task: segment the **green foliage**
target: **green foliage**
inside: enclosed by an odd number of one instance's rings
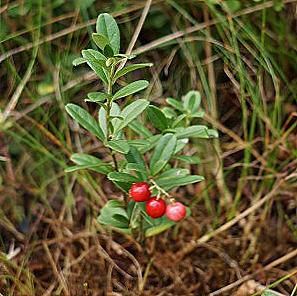
[[[150,67],[154,64],[150,63],[145,63],[141,64],[135,64],[129,65],[125,67],[122,69],[117,70],[114,76],[114,80],[116,80],[121,77],[133,71],[146,67]]]
[[[87,95],[88,99],[85,99],[85,101],[94,102],[104,102],[107,98],[111,97],[107,94],[102,92],[92,92]]]
[[[115,151],[123,154],[127,154],[129,152],[130,148],[130,147],[127,141],[125,140],[112,140],[107,142],[107,147],[108,147]]]
[[[128,234],[131,234],[131,230],[129,228],[129,217],[125,209],[125,206],[123,202],[115,200],[111,200],[106,203],[106,204],[101,211],[100,215],[98,218],[98,222],[104,225],[108,225]]]
[[[102,130],[99,124],[87,111],[80,107],[74,104],[67,104],[66,106],[66,110],[71,117],[75,120],[83,127],[90,132],[95,135],[102,141],[104,140],[104,135]]]
[[[151,175],[155,175],[162,170],[169,160],[174,153],[176,147],[177,139],[175,135],[173,134],[165,134],[160,140],[157,145],[153,154],[151,158],[150,165]]]
[[[155,106],[151,105],[148,109],[147,111],[148,117],[150,121],[157,130],[163,131],[167,129],[168,127],[168,121],[165,115],[162,111],[162,110]]]
[[[114,129],[116,133],[124,128],[131,122],[135,119],[149,106],[149,102],[147,100],[141,99],[134,102],[133,102],[124,108],[120,114],[121,115],[123,119],[122,120],[118,119],[116,120],[114,124]]]
[[[108,83],[108,78],[106,62],[107,58],[99,52],[91,49],[87,50],[83,50],[82,53],[83,58],[84,58],[89,66],[97,75],[104,83]]]
[[[132,56],[119,53],[120,47],[120,36],[116,21],[107,13],[99,15],[96,25],[96,33],[92,33],[92,38],[99,50],[82,50],[82,57],[75,59],[74,65],[86,64],[94,71],[105,86],[105,90],[89,93],[85,101],[99,104],[98,121],[84,109],[74,104],[68,104],[65,109],[73,119],[77,121],[80,125],[98,138],[106,148],[106,152],[111,155],[114,163],[106,163],[92,155],[82,154],[73,154],[71,158],[75,165],[66,169],[67,173],[83,169],[90,169],[104,175],[126,194],[133,183],[143,181],[154,184],[153,194],[171,196],[165,191],[205,180],[202,176],[190,175],[189,164],[200,164],[200,159],[195,155],[183,155],[182,150],[189,142],[189,138],[207,138],[218,137],[217,132],[196,122],[205,114],[200,108],[201,100],[200,92],[190,90],[180,101],[169,97],[166,101],[168,105],[162,108],[152,104],[145,98],[133,100],[135,94],[148,87],[149,82],[145,80],[138,80],[129,83],[119,89],[114,93],[113,88],[118,79],[133,71],[153,65],[149,63],[124,65]],[[110,226],[128,234],[132,234],[141,230],[146,237],[156,235],[177,224],[164,217],[153,219],[147,215],[144,203],[126,202],[111,200],[101,210],[98,220],[101,224]],[[151,130],[142,124],[140,116],[144,111],[151,125]],[[119,100],[128,97],[132,100],[129,104]],[[119,162],[119,154],[124,156]],[[171,167],[174,161],[175,166]]]
[[[72,172],[77,170],[86,169],[90,169],[99,173],[103,174],[107,174],[112,171],[112,166],[108,163],[106,163],[95,157],[91,155],[89,155],[82,153],[76,153],[71,156],[71,160],[76,164],[76,166],[72,166],[67,168],[65,171],[68,172]]]
[[[107,40],[108,41],[107,45],[110,45],[112,49],[114,54],[118,54],[119,53],[120,45],[120,34],[119,29],[116,22],[112,16],[106,13],[104,13],[99,15],[96,24],[96,30],[98,34],[99,35],[104,36]]]
[[[149,82],[145,80],[139,80],[131,83],[122,88],[113,95],[112,100],[116,100],[133,94],[142,90],[146,88],[149,84]]]

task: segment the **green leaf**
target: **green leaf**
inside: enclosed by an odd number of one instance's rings
[[[131,83],[122,88],[113,95],[113,100],[116,100],[130,95],[140,91],[146,88],[149,84],[149,82],[145,80],[139,80]]]
[[[71,166],[66,168],[65,171],[67,173],[73,172],[79,170],[89,169],[96,172],[101,174],[105,174],[105,175],[112,171],[112,169],[110,165],[108,164],[103,164],[101,165],[79,165]]]
[[[106,37],[109,41],[114,53],[117,54],[119,53],[120,45],[120,34],[119,29],[116,22],[112,16],[106,13],[103,13],[98,16],[96,24],[96,32]]]
[[[108,44],[107,44],[104,49],[104,55],[108,58],[110,58],[114,56],[114,53],[112,47]]]
[[[172,119],[177,117],[177,115],[173,109],[169,107],[165,107],[161,109],[163,110],[162,111],[167,118]]]
[[[106,138],[107,133],[106,118],[106,114],[107,114],[105,109],[103,108],[105,107],[101,107],[99,110],[98,114],[98,118],[99,120],[100,126]],[[113,102],[111,106],[110,113],[110,117],[115,117],[119,115],[120,115],[120,108],[117,104]]]
[[[176,118],[172,124],[173,127],[179,126],[179,125],[183,126],[183,120],[189,115],[185,114],[182,114],[176,117]]]
[[[178,177],[189,175],[190,171],[188,169],[180,168],[172,168],[168,170],[167,170],[158,176],[157,180],[161,180],[162,181],[170,179],[174,179]]]
[[[134,201],[130,201],[128,204],[127,209],[128,214],[130,218],[130,222],[129,227],[132,229],[137,229],[140,225],[140,220],[142,209],[142,204],[144,203],[139,202],[135,203]]]
[[[106,225],[117,228],[122,229],[128,229],[129,227],[129,217],[124,207],[124,206],[123,202],[115,200],[112,200],[107,202],[103,208],[101,209],[100,214],[97,219],[100,224]]]
[[[128,193],[130,188],[134,182],[126,182],[112,181],[116,186],[117,187],[126,193]]]
[[[70,167],[69,167],[64,171],[69,172],[71,172],[82,169],[90,169],[99,173],[106,174],[107,174],[112,171],[112,167],[109,163],[105,163],[96,157],[94,156],[82,153],[76,153],[72,155],[70,159],[75,163],[78,165]]]
[[[119,53],[114,55],[116,57],[124,58],[129,60],[133,59],[138,55],[134,54],[122,54]]]
[[[129,145],[137,148],[142,155],[155,147],[162,136],[163,135],[158,134],[158,135],[151,136],[150,138],[144,139],[128,140]]]
[[[180,152],[187,144],[189,142],[188,138],[183,138],[185,139],[181,139],[177,140],[177,144],[174,154],[176,154]]]
[[[150,67],[154,64],[150,63],[144,63],[140,64],[132,64],[124,67],[124,68],[117,70],[114,76],[114,81],[128,73],[136,70],[139,69],[146,67]]]
[[[155,135],[147,139],[148,140],[150,144],[148,148],[144,151],[140,151],[143,153],[144,153],[154,148],[159,142],[159,141],[162,137],[162,135],[160,134],[156,135]]]
[[[130,166],[133,164],[135,164],[141,168],[141,170],[137,170],[136,173],[140,179],[145,180],[147,179],[147,174],[145,162],[142,155],[141,154],[137,148],[133,146],[130,146],[130,149],[128,153],[124,155]]]
[[[158,225],[157,226],[149,227],[145,232],[145,237],[149,237],[157,235],[176,225],[176,223],[175,222],[170,220],[165,217],[167,219],[163,221]]]
[[[108,68],[106,64],[106,57],[104,61],[100,55],[98,60],[92,53],[94,53],[97,51],[89,49],[87,50],[82,50],[82,54],[86,60],[86,61],[92,65],[100,67],[105,71]],[[101,55],[101,53],[97,52],[98,53]]]
[[[142,156],[136,147],[131,147],[129,152],[125,155],[126,160],[130,163],[133,163],[141,165],[144,169],[145,167],[145,162]]]
[[[145,153],[142,151],[146,151],[151,144],[151,142],[147,140],[143,139],[138,139],[134,140],[128,140],[129,145],[136,148],[142,153]]]
[[[184,110],[183,106],[181,102],[172,98],[167,98],[166,101],[168,104],[177,110],[181,112],[184,112]]]
[[[74,59],[72,63],[73,66],[77,66],[81,64],[88,62],[87,61],[85,58],[81,57]]]
[[[84,53],[86,57],[86,59],[102,61],[106,62],[107,59],[103,54],[96,50],[92,49],[88,49],[86,50],[82,50],[82,55],[84,51]]]
[[[171,189],[175,187],[185,186],[186,185],[203,181],[205,177],[196,175],[191,175],[189,176],[183,176],[172,178],[158,180],[160,179],[157,179],[155,180],[158,185],[166,191]]]
[[[201,96],[199,92],[198,91],[194,91],[192,90],[187,93],[183,99],[184,99],[183,105],[184,109],[188,111],[190,113],[195,113],[199,107],[201,102]]]
[[[175,159],[179,160],[188,164],[200,164],[201,161],[199,157],[197,156],[191,156],[183,155],[179,155],[174,157]]]
[[[109,40],[104,36],[100,34],[96,33],[93,33],[92,36],[92,38],[96,45],[103,51],[105,47],[105,46],[109,44]]]
[[[208,129],[206,126],[202,125],[196,125],[192,126],[184,128],[176,128],[176,135],[178,139],[189,138],[189,137],[204,138],[209,138],[208,133]]]
[[[130,170],[146,174],[146,168],[139,164],[135,163],[128,163],[125,168],[128,170]]]
[[[136,177],[132,175],[126,173],[116,172],[112,172],[108,174],[108,179],[112,181],[127,183],[132,183],[141,181]]]
[[[127,154],[129,152],[130,148],[130,147],[127,141],[125,140],[112,140],[107,142],[106,146],[112,149],[113,150],[123,154]]]
[[[101,160],[94,156],[88,154],[82,153],[75,153],[71,155],[70,160],[79,165],[92,164],[101,164],[102,162]]]
[[[131,122],[129,125],[130,128],[139,135],[145,137],[143,138],[148,138],[154,135],[140,122],[135,120],[136,121]]]
[[[155,175],[162,170],[167,163],[169,161],[175,150],[177,141],[176,136],[173,134],[164,134],[159,141],[151,158],[150,164],[150,168],[152,175]]]
[[[95,135],[102,141],[105,139],[104,134],[98,123],[87,111],[80,107],[74,104],[67,104],[65,108],[69,115],[75,120],[83,127],[90,132]]]
[[[88,49],[90,50],[83,50],[82,53],[83,57],[87,60],[87,63],[89,66],[106,85],[108,82],[106,70],[105,70],[103,65],[101,63],[104,62],[104,65],[106,60],[105,56],[98,52],[94,50]]]
[[[208,138],[218,138],[219,136],[218,131],[213,129],[209,129],[207,130],[208,136]]]
[[[108,94],[101,92],[92,92],[87,94],[88,99],[85,99],[85,101],[94,102],[104,102],[109,96]]]
[[[203,118],[205,114],[205,111],[197,111],[199,112],[195,112],[191,114],[191,117],[194,118]]]
[[[144,99],[140,99],[138,100],[133,102],[124,108],[120,114],[124,119],[122,121],[118,119],[115,119],[114,123],[114,127],[115,133],[119,131],[125,127],[131,122],[139,116],[149,105],[149,101],[148,101]]]
[[[170,183],[171,180],[176,180],[174,179],[184,177],[190,174],[190,172],[188,169],[180,168],[172,168],[167,170],[166,170],[156,178],[155,179],[156,183],[159,184],[159,183],[163,185],[169,183]],[[155,195],[157,194],[157,190],[156,192],[154,188],[152,194]]]
[[[152,105],[151,104],[147,110],[147,113],[149,120],[153,125],[156,128],[161,131],[162,131],[168,128],[168,121],[165,115],[162,111],[162,110],[155,106]]]
[[[131,220],[131,218],[135,205],[136,207],[136,202],[134,200],[130,200],[127,205],[127,213],[130,220]]]

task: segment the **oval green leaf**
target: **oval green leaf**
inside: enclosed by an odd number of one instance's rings
[[[122,154],[127,154],[129,152],[130,148],[130,147],[127,141],[125,140],[112,140],[107,142],[106,146],[117,152],[121,153]]]
[[[146,88],[149,84],[149,82],[145,80],[137,80],[139,81],[135,81],[127,85],[119,90],[114,94],[112,99],[115,100],[125,97],[140,91]]]
[[[124,108],[120,114],[121,117],[125,119],[121,120],[117,119],[114,120],[114,127],[115,133],[116,133],[125,127],[131,122],[139,116],[149,105],[149,101],[148,101],[144,99],[140,99],[138,100],[133,102]]]
[[[113,50],[114,54],[118,54],[119,53],[120,45],[120,34],[119,29],[116,22],[112,16],[106,13],[103,13],[98,16],[96,24],[96,32],[106,37],[110,44]]]
[[[87,111],[80,107],[74,104],[67,104],[65,108],[69,115],[83,127],[90,132],[96,136],[102,141],[104,140],[104,135],[102,130],[99,125],[99,124]]]
[[[175,151],[177,140],[176,136],[173,134],[164,134],[159,141],[151,158],[150,164],[150,168],[152,175],[155,175],[161,171],[168,162]]]
[[[146,111],[150,122],[152,123],[154,127],[161,131],[163,131],[167,129],[168,127],[168,120],[162,110],[155,106],[151,105]]]

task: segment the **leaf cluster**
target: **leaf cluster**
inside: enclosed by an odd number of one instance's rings
[[[174,188],[202,181],[204,177],[190,174],[190,165],[199,165],[200,159],[195,155],[183,155],[184,148],[192,138],[201,138],[205,139],[217,137],[217,132],[202,124],[191,124],[202,118],[205,112],[200,108],[201,100],[200,92],[190,91],[180,100],[170,98],[166,100],[166,107],[161,108],[152,104],[146,98],[139,98],[126,105],[124,98],[135,99],[134,95],[148,87],[149,82],[145,80],[139,80],[129,83],[113,92],[118,80],[130,72],[153,65],[149,63],[135,64],[125,64],[135,56],[120,54],[120,33],[116,21],[108,14],[104,13],[98,16],[96,27],[96,33],[92,33],[92,38],[98,49],[92,49],[82,50],[82,56],[74,60],[73,65],[78,65],[86,63],[97,75],[104,86],[104,91],[92,92],[88,94],[85,101],[99,104],[97,119],[85,109],[72,103],[66,105],[67,113],[82,127],[98,138],[112,156],[113,162],[105,162],[94,156],[82,153],[73,154],[71,158],[75,165],[66,169],[67,173],[83,169],[89,169],[104,175],[118,187],[126,193],[134,182],[153,180],[163,192],[169,191]],[[158,219],[152,219],[144,212],[144,203],[125,202],[111,200],[102,209],[98,220],[101,224],[111,226],[131,235],[141,227],[147,236],[155,235],[176,224],[165,217]],[[151,124],[150,130],[139,118],[142,113]]]

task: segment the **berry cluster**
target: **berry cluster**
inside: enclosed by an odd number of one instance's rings
[[[164,199],[157,197],[151,197],[151,193],[150,188],[148,183],[144,182],[137,182],[139,183],[134,183],[131,187],[129,191],[130,196],[132,197],[135,202],[146,202],[146,211],[149,216],[153,218],[157,218],[161,217],[166,213],[167,218],[173,221],[177,222],[183,219],[186,215],[186,207],[182,203],[174,201],[167,205]]]

